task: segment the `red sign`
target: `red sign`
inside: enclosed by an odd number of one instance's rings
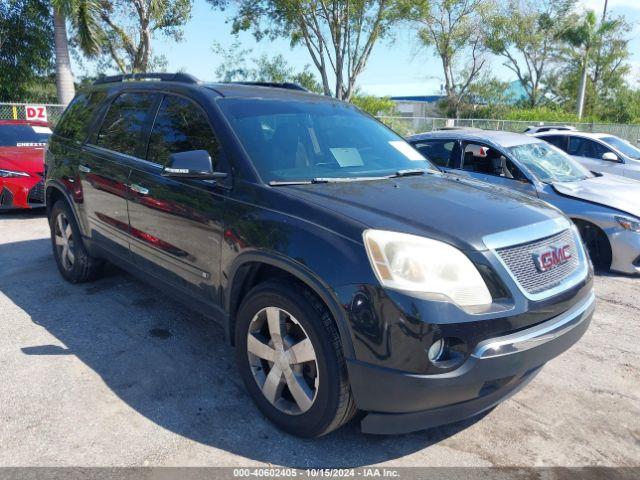
[[[569,261],[572,257],[570,250],[570,245],[557,246],[553,245],[544,249],[533,252],[532,256],[537,268],[540,272],[544,272],[556,267]]]
[[[47,117],[47,111],[45,106],[37,105],[27,105],[25,108],[25,116],[26,120],[32,121],[36,121],[47,122],[48,118]]]

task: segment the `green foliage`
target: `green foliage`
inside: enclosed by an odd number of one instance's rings
[[[551,72],[560,44],[560,40],[569,26],[569,14],[576,0],[509,0],[501,4],[500,8],[487,17],[488,31],[485,41],[487,48],[496,55],[504,59],[504,65],[514,73],[525,89],[528,97],[529,106],[534,107],[546,100],[545,95],[547,79]]]
[[[396,114],[396,104],[388,97],[379,97],[371,95],[367,95],[356,92],[350,102],[362,110],[374,116],[388,116]]]
[[[240,81],[273,82],[281,83],[288,82],[295,83],[315,93],[322,93],[322,87],[308,65],[301,71],[297,72],[286,60],[284,56],[280,54],[270,57],[265,54],[258,57],[252,57],[252,50],[243,48],[236,41],[228,48],[224,48],[219,42],[214,42],[212,50],[222,60],[214,72],[218,79],[225,82]]]
[[[33,90],[40,82],[40,78],[52,69],[53,49],[53,26],[48,3],[44,0],[9,0],[0,2],[0,101],[13,101],[24,98],[32,98]]]
[[[364,69],[375,43],[388,34],[393,24],[399,20],[395,0],[354,0],[329,2],[322,0],[240,0],[233,21],[233,32],[251,31],[257,40],[281,37],[289,39],[292,45],[300,45],[306,48],[320,76],[320,80],[324,93],[348,101],[355,91],[356,79]],[[228,4],[226,0],[206,0],[216,8],[222,8]],[[333,88],[331,82],[335,81]]]

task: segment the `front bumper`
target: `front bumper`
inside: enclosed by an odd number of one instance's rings
[[[353,360],[348,363],[349,372],[356,403],[360,409],[369,412],[362,421],[362,430],[366,433],[394,434],[420,430],[454,422],[473,416],[491,408],[515,393],[530,381],[545,363],[563,352],[580,339],[588,327],[595,308],[595,295],[591,292],[566,312],[532,327],[514,333],[485,340],[477,344],[468,359],[458,369],[443,374],[423,375],[403,372]]]
[[[617,229],[607,234],[611,245],[612,253],[612,257],[611,270],[622,273],[629,274],[640,274],[640,233],[627,230]]]
[[[38,176],[31,176],[27,177],[20,177],[0,178],[0,209],[22,209],[43,207],[45,203],[44,192],[44,180]]]

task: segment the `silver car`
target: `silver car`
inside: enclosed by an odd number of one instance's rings
[[[551,143],[572,156],[589,170],[623,176],[640,180],[640,149],[625,140],[609,134],[568,131],[552,132],[538,133],[533,136]]]
[[[573,220],[581,234],[596,268],[631,274],[640,274],[640,182],[613,175],[591,172],[556,147],[536,137],[499,131],[460,131],[432,132],[409,137],[408,141],[425,156],[446,171],[458,175],[472,178],[542,199],[558,208]]]

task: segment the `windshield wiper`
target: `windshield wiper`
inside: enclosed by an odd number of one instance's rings
[[[307,180],[278,180],[270,181],[268,185],[273,186],[303,185],[313,184],[332,183],[343,183],[386,179],[391,177],[385,176],[376,177],[372,176],[367,176],[365,177],[317,177]]]
[[[425,174],[425,170],[419,169],[407,169],[403,170],[399,170],[394,174],[389,177],[390,178],[404,177],[411,176],[418,176],[423,175]]]

